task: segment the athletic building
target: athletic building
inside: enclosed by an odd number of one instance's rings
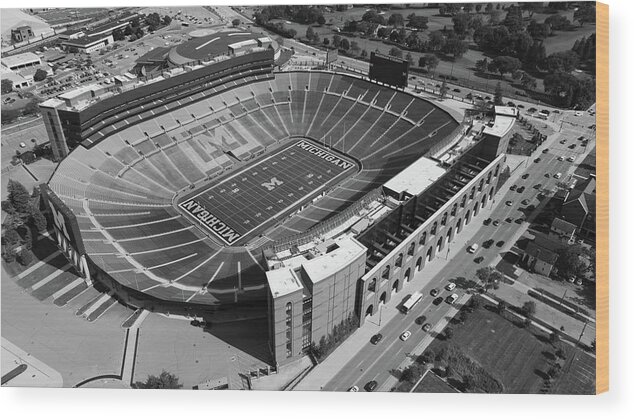
[[[269,40],[233,31],[222,35],[204,34],[159,55],[165,59],[159,70],[136,79],[119,78],[115,86],[94,84],[41,103],[43,117],[58,167],[43,191],[56,222],[59,246],[88,281],[98,283],[128,306],[207,321],[213,327],[214,323],[268,319],[269,362],[279,367],[295,360],[350,318],[362,323],[429,262],[447,250],[464,228],[492,199],[506,157],[500,151],[506,135],[498,130],[461,145],[450,163],[434,158],[436,151],[457,147],[456,138],[464,128],[450,114],[422,98],[351,75],[322,71],[273,72],[276,48]]]

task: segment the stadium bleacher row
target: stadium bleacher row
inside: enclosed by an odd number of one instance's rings
[[[254,252],[242,248],[223,248],[196,229],[173,206],[172,200],[177,193],[194,185],[199,186],[239,164],[256,156],[292,136],[311,138],[351,156],[361,163],[361,171],[339,184],[327,195],[266,234],[269,239],[276,240],[305,231],[347,207],[412,163],[455,129],[457,123],[447,114],[428,102],[357,78],[324,72],[275,73],[274,77],[251,76],[212,87],[176,101],[162,104],[170,112],[148,117],[135,123],[124,118],[125,124],[109,129],[103,127],[97,131],[106,138],[90,148],[79,147],[60,164],[50,183],[51,188],[65,201],[77,216],[86,247],[93,260],[121,283],[163,298],[170,294],[191,302],[214,303],[262,296],[265,277]],[[164,283],[156,288],[158,278]]]

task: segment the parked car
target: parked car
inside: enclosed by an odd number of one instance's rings
[[[373,380],[369,382],[364,387],[367,392],[372,392],[377,388],[378,384],[375,380]]]
[[[517,187],[518,186],[514,184],[514,186],[513,184],[510,188],[511,191],[515,191]]]
[[[529,200],[527,199],[525,199],[520,202],[524,205],[528,205],[529,204]]]
[[[349,391],[347,392],[357,392],[359,391],[359,387],[357,386],[353,386],[347,390]]]
[[[512,206],[513,202],[510,200],[508,200],[504,203],[508,206]]]
[[[535,163],[539,163],[541,161],[541,157],[540,159],[539,157],[534,160]]]
[[[475,257],[474,262],[477,264],[481,263],[481,262],[485,259],[481,256],[476,258]]]
[[[439,292],[439,290],[435,288],[433,289],[431,289],[430,294],[433,298],[434,297],[438,296]]]
[[[447,297],[446,301],[448,304],[452,304],[458,299],[458,295],[454,293],[448,297]]]
[[[441,296],[438,296],[438,297],[434,299],[432,303],[437,306],[441,304],[439,303],[442,303],[443,299]]]
[[[445,288],[447,291],[451,291],[455,289],[456,288],[456,284],[452,282],[448,283],[445,287]]]
[[[488,218],[484,220],[483,224],[486,226],[488,226],[492,221],[492,219],[490,218]]]
[[[499,219],[495,219],[497,220],[493,221],[493,225],[495,226],[499,226],[500,222]]]
[[[405,331],[400,335],[400,339],[403,341],[407,341],[410,337],[411,336],[411,332],[408,330],[406,331]]]
[[[523,177],[520,178],[524,179],[527,179],[529,176],[529,174],[527,173],[521,176]]]
[[[543,150],[542,153],[548,153],[549,151],[549,149],[547,148]]]
[[[426,323],[422,328],[424,332],[429,332],[431,330],[432,326],[430,323]]]
[[[525,189],[525,188],[526,187],[522,186],[518,188],[517,191],[519,193],[523,193]]]
[[[382,334],[378,333],[374,335],[373,335],[370,341],[371,341],[371,343],[375,345],[379,343],[382,339],[383,338]]]

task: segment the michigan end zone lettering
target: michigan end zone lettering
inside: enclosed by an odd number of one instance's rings
[[[300,141],[295,145],[316,156],[321,158],[328,162],[337,166],[345,170],[352,168],[354,164],[331,153],[325,150],[306,141]]]
[[[226,243],[231,246],[240,239],[241,235],[232,228],[209,212],[194,199],[193,198],[179,204],[179,207],[197,219],[212,232]]]

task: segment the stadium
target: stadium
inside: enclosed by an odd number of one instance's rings
[[[474,142],[454,161],[441,163],[434,157],[453,145],[464,129],[450,114],[422,98],[359,76],[328,71],[273,71],[277,51],[262,39],[218,46],[219,36],[207,35],[166,54],[170,68],[139,82],[121,83],[114,91],[96,87],[42,103],[42,111],[52,145],[63,157],[67,143],[77,145],[60,163],[42,193],[53,210],[59,244],[88,281],[103,284],[125,304],[154,311],[215,320],[256,317],[265,312],[271,321],[271,347],[275,361],[295,357],[352,312],[362,320],[365,314],[371,314],[443,248],[493,195],[505,148],[490,141]],[[345,308],[319,327],[301,323],[308,304],[316,315],[318,278],[347,285]],[[198,55],[188,62],[184,57],[215,40],[213,55]],[[344,281],[337,277],[343,268],[354,265]],[[292,335],[285,319],[294,316]],[[287,297],[296,292],[294,308]],[[332,311],[334,303],[323,303]]]

